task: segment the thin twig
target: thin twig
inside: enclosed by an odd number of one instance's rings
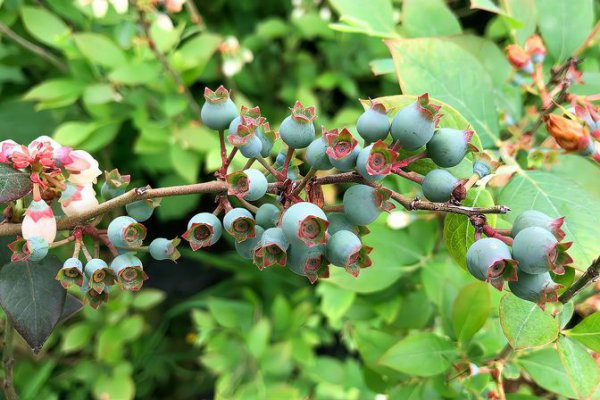
[[[142,29],[147,42],[150,49],[159,61],[162,67],[171,77],[176,83],[178,92],[183,93],[187,100],[189,106],[195,115],[195,118],[199,118],[201,109],[190,91],[180,75],[170,64],[168,60],[162,52],[157,47],[151,36],[150,29],[150,23],[146,18],[146,14],[142,7],[139,7],[136,1],[133,2],[138,12],[138,24]]]
[[[5,376],[2,381],[2,387],[6,400],[18,400],[19,397],[15,389],[13,379],[13,368],[14,364],[13,345],[14,329],[7,315],[5,317],[5,323],[3,345],[4,343],[3,349],[2,362]]]
[[[190,15],[190,17],[191,21],[198,26],[200,30],[204,30],[206,28],[203,19],[200,14],[193,0],[189,0],[185,2],[186,9]]]
[[[306,185],[310,179],[312,179],[315,175],[317,171],[317,169],[311,167],[309,171],[307,173],[293,190],[291,194],[293,196],[295,196],[299,194]]]
[[[62,72],[67,72],[68,68],[66,64],[62,62],[59,58],[45,49],[33,43],[22,37],[15,32],[10,29],[7,25],[0,21],[0,33],[4,34],[8,38],[31,53],[35,54],[52,64]]]
[[[598,257],[588,268],[584,274],[575,282],[559,297],[559,301],[564,304],[571,300],[575,296],[591,283],[596,281],[600,276],[600,257]]]

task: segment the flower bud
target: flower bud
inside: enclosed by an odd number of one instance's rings
[[[28,239],[34,236],[40,236],[45,239],[47,243],[51,243],[54,241],[57,232],[56,221],[52,210],[45,201],[41,200],[37,201],[33,200],[25,212],[25,216],[22,222],[22,234],[23,238]]]
[[[169,259],[175,261],[180,258],[180,254],[176,247],[180,244],[180,239],[176,238],[171,240],[164,238],[155,238],[149,246],[149,251],[151,256],[156,260],[165,260]]]
[[[130,290],[137,291],[142,287],[143,281],[148,279],[147,275],[145,274],[141,260],[132,254],[127,253],[117,256],[111,263],[111,268],[117,278],[117,281],[120,287],[125,290]]]
[[[146,236],[147,231],[145,227],[134,219],[127,216],[120,216],[111,221],[108,227],[107,232],[109,240],[117,247],[122,248],[135,248],[141,246]]]
[[[58,272],[56,276],[56,280],[58,280],[65,289],[73,285],[82,286],[83,282],[83,265],[79,259],[75,258],[68,258],[64,263],[62,267]]]
[[[0,142],[0,162],[3,163],[9,163],[11,162],[10,158],[11,158],[13,153],[19,146],[17,143],[12,140],[8,139]]]
[[[536,34],[534,34],[527,39],[525,45],[525,52],[529,54],[533,62],[537,64],[542,63],[547,53],[547,51],[542,40],[540,36]]]
[[[61,193],[61,197],[59,198],[59,202],[64,213],[68,216],[72,216],[84,214],[98,206],[99,204],[92,184],[79,185],[68,182],[67,181],[65,190]]]
[[[62,165],[69,171],[69,175],[68,180],[72,183],[82,185],[97,182],[97,178],[101,173],[98,162],[88,152],[81,150],[76,150],[70,152],[67,156],[71,159]]]
[[[591,155],[590,148],[591,147],[593,153],[593,142],[589,134],[588,128],[576,121],[555,114],[551,114],[545,117],[546,129],[556,141],[560,147],[569,152],[581,153],[583,155]]]
[[[507,46],[505,50],[506,56],[511,65],[517,69],[525,72],[529,74],[533,73],[533,66],[530,55],[518,45],[514,44]]]

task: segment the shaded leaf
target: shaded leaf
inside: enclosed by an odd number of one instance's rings
[[[0,203],[5,203],[19,199],[28,194],[32,189],[32,183],[28,174],[17,170],[5,164],[0,164]]]
[[[76,297],[68,293],[67,293],[61,315],[58,324],[62,323],[70,318],[80,311],[83,307],[83,303]]]
[[[462,288],[454,302],[452,313],[452,321],[456,337],[463,342],[468,342],[483,326],[487,320],[490,313],[491,306],[491,302],[489,290],[490,286],[484,282],[476,281]]]
[[[571,338],[576,340],[596,352],[600,353],[600,312],[597,312],[587,317],[572,329],[567,331],[566,334]]]
[[[0,304],[10,318],[15,328],[31,347],[34,352],[39,352],[50,334],[60,319],[62,314],[66,296],[66,292],[55,278],[57,272],[62,266],[61,261],[54,256],[49,256],[39,262],[15,262],[5,265],[0,272]]]
[[[569,383],[565,369],[555,348],[545,348],[540,350],[529,353],[519,358],[518,362],[537,384],[541,387],[552,392],[569,397],[575,397],[575,394]]]

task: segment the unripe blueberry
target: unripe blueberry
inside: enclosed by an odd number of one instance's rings
[[[130,175],[121,175],[117,169],[115,169],[109,172],[105,172],[105,181],[102,186],[101,190],[101,194],[106,201],[124,194],[130,182]]]
[[[433,169],[424,178],[422,184],[423,195],[429,200],[433,202],[446,202],[450,199],[455,188],[460,183],[458,179],[453,176],[450,172],[440,169]]]
[[[229,185],[228,194],[237,196],[238,198],[242,198],[248,201],[254,201],[260,199],[266,194],[268,187],[268,181],[261,171],[254,169],[247,169],[243,171],[238,171],[228,175],[226,178]]]
[[[330,162],[334,167],[341,171],[350,171],[354,168],[360,149],[357,141],[353,136],[348,129],[344,128],[340,131],[337,128],[327,131],[324,127],[323,130],[322,136],[327,142],[327,148],[326,152]]]
[[[329,170],[333,167],[326,152],[328,145],[326,141],[323,137],[319,137],[312,142],[308,147],[305,154],[305,158],[308,164],[313,168],[319,170]]]
[[[103,292],[106,286],[114,285],[114,273],[103,260],[99,259],[90,259],[86,264],[84,270],[85,274],[88,279],[88,284],[90,288],[98,293]]]
[[[116,277],[119,285],[123,290],[131,290],[136,291],[141,289],[144,280],[149,279],[143,270],[143,264],[139,258],[129,253],[116,256],[111,263],[111,269]]]
[[[284,163],[286,158],[286,152],[284,151],[280,151],[277,155],[275,162],[276,165],[280,167],[283,166]]]
[[[251,138],[247,144],[242,146],[239,146],[239,150],[242,155],[247,158],[253,158],[257,157],[261,155],[262,147],[262,143],[259,137],[255,135],[255,136]]]
[[[528,274],[519,269],[518,274],[518,280],[509,282],[508,285],[513,294],[522,299],[536,303],[543,309],[546,302],[556,302],[558,298],[557,290],[561,288],[562,286],[554,282],[548,272],[544,272],[539,274]]]
[[[285,211],[281,221],[281,226],[287,238],[292,244],[297,242],[309,247],[312,247],[326,242],[326,234],[328,223],[326,215],[321,208],[314,204],[306,202],[295,203]]]
[[[293,272],[299,275],[307,277],[312,284],[320,277],[329,277],[328,261],[325,254],[326,250],[326,246],[322,244],[311,247],[307,247],[300,243],[293,243],[289,249],[287,259],[287,267]]]
[[[388,201],[391,195],[389,190],[382,188],[374,188],[370,186],[360,184],[356,184],[347,189],[343,197],[344,213],[346,217],[351,223],[362,226],[367,225],[376,220],[380,213],[384,211],[388,212],[395,207]]]
[[[338,267],[345,268],[347,272],[356,277],[359,273],[361,268],[366,268],[372,265],[371,258],[367,255],[371,252],[372,248],[367,246],[363,246],[359,237],[350,231],[342,230],[331,236],[327,242],[326,251],[327,258],[330,263]]]
[[[238,254],[242,257],[249,260],[253,260],[253,254],[254,250],[259,244],[263,234],[265,230],[261,226],[255,225],[255,237],[250,237],[240,242],[235,242],[235,248]]]
[[[416,102],[409,105],[398,111],[394,117],[391,126],[391,134],[394,140],[398,140],[403,148],[410,151],[416,150],[425,145],[432,137],[437,123],[440,117],[438,113],[440,106],[429,104],[428,94],[424,94],[418,98]]]
[[[343,230],[349,231],[357,235],[361,235],[361,229],[356,225],[349,221],[344,212],[332,212],[327,214],[329,224],[328,229],[328,233],[331,235]]]
[[[270,203],[266,203],[261,205],[258,209],[256,213],[256,224],[261,226],[266,229],[270,228],[275,227],[280,217],[281,212],[279,208],[275,205]]]
[[[226,213],[223,219],[223,226],[228,233],[233,236],[236,242],[240,242],[253,237],[256,235],[255,227],[256,223],[251,213],[244,208],[234,208]]]
[[[556,274],[565,274],[564,266],[572,262],[571,257],[565,252],[572,244],[572,242],[564,243],[559,243],[553,234],[546,229],[535,226],[523,229],[514,237],[512,249],[514,258],[519,262],[519,269],[528,274],[540,274],[550,270]]]
[[[451,128],[441,128],[436,131],[431,139],[426,146],[428,156],[440,167],[449,168],[457,165],[462,161],[469,149],[470,141],[474,133],[473,131],[453,129]]]
[[[263,144],[260,138],[258,137],[261,127],[264,123],[265,119],[261,117],[255,118],[243,115],[241,117],[241,123],[237,124],[235,132],[232,130],[233,126],[230,126],[230,131],[228,137],[228,142],[240,150],[241,154],[248,158],[258,157],[261,153]]]
[[[476,279],[490,283],[499,290],[502,290],[505,280],[517,280],[516,269],[518,262],[512,259],[511,253],[509,248],[505,243],[498,239],[494,238],[482,238],[473,243],[469,248],[466,255],[466,261],[468,270]]]
[[[214,92],[208,88],[205,88],[204,95],[206,101],[203,105],[201,111],[201,119],[204,124],[211,129],[218,130],[225,130],[238,115],[237,109],[230,97],[230,92],[221,86]]]
[[[156,238],[150,243],[149,248],[150,255],[156,260],[165,260],[169,259],[175,261],[180,258],[180,254],[176,247],[180,244],[180,239],[176,238],[171,240],[164,238]]]
[[[369,109],[364,112],[359,118],[356,124],[356,128],[359,134],[366,142],[371,143],[375,142],[379,140],[384,140],[388,135],[390,128],[390,122],[388,116],[389,112],[383,104],[376,101],[371,101],[371,105]]]
[[[222,234],[222,224],[218,217],[211,213],[204,212],[195,215],[190,219],[187,226],[187,231],[181,236],[190,243],[190,247],[195,251],[201,248],[213,245],[219,240]]]
[[[256,266],[261,270],[275,264],[285,267],[287,260],[287,251],[289,247],[289,243],[282,229],[277,227],[273,227],[265,230],[258,245],[254,248],[253,255],[253,259]]]
[[[127,214],[134,219],[139,222],[143,222],[149,219],[153,215],[154,209],[160,205],[160,199],[146,199],[127,204],[126,207]]]
[[[240,115],[233,119],[229,125],[229,130],[230,134],[237,132],[238,125],[243,124],[242,117],[247,117],[251,118],[256,119],[261,117],[261,112],[258,106],[252,108],[242,105]]]
[[[267,157],[271,154],[274,144],[278,137],[276,132],[270,128],[270,123],[265,123],[257,129],[256,135],[260,139],[262,146],[260,153],[262,157]]]
[[[64,261],[62,268],[58,272],[56,276],[56,281],[57,279],[66,290],[69,287],[74,284],[81,287],[83,283],[83,265],[79,259],[75,258],[70,258]]]
[[[47,241],[43,237],[39,236],[32,236],[27,239],[27,246],[29,250],[29,261],[40,261],[46,257],[48,253],[49,249],[49,245]]]
[[[134,219],[128,216],[121,216],[116,218],[109,224],[107,232],[108,233],[108,237],[112,244],[120,248],[131,248],[140,247],[142,244],[147,232],[145,227]]]
[[[565,233],[561,228],[564,222],[564,217],[558,218],[552,218],[539,211],[533,210],[527,210],[517,216],[512,226],[511,235],[514,237],[524,229],[531,227],[539,227],[547,230],[553,234],[559,241],[565,237]]]
[[[107,290],[105,290],[100,293],[96,292],[94,289],[90,289],[86,291],[85,290],[84,304],[91,306],[95,310],[102,304],[107,303],[109,299],[109,294]]]
[[[391,173],[393,164],[398,157],[398,153],[389,148],[383,141],[379,141],[374,144],[372,144],[363,149],[359,154],[356,163],[356,171],[368,181],[376,181],[382,179],[386,176]]]
[[[314,107],[305,107],[298,101],[291,110],[291,115],[289,116],[281,123],[279,133],[282,140],[291,148],[298,149],[307,147],[315,138],[315,130],[313,122],[316,117]]]

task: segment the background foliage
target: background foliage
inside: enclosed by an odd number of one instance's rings
[[[473,235],[466,219],[452,215],[444,221],[429,214],[409,214],[399,211],[375,223],[365,243],[373,247],[374,268],[363,271],[359,280],[335,269],[330,279],[312,288],[305,279],[277,269],[260,271],[230,251],[231,243],[197,253],[186,252],[178,265],[148,262],[149,286],[137,294],[113,293],[111,303],[97,311],[88,308],[55,331],[41,354],[34,357],[23,343],[17,352],[16,385],[22,398],[139,398],[304,399],[368,399],[384,393],[391,399],[484,398],[496,387],[489,373],[473,373],[499,354],[507,343],[525,350],[512,356],[504,367],[503,377],[511,400],[544,397],[588,398],[597,396],[600,376],[594,359],[582,345],[600,352],[600,316],[593,314],[599,304],[593,295],[576,309],[572,303],[546,311],[474,280],[459,266]],[[42,134],[52,134],[58,142],[93,152],[106,170],[116,167],[134,177],[133,185],[147,183],[155,187],[208,180],[220,162],[217,136],[200,125],[188,95],[200,101],[203,87],[232,87],[236,104],[259,105],[272,122],[282,120],[295,100],[316,105],[320,123],[329,127],[353,126],[362,109],[358,98],[427,93],[455,108],[446,110],[446,120],[462,129],[468,121],[478,133],[483,146],[492,148],[508,135],[503,114],[515,121],[527,120],[530,100],[510,83],[512,71],[501,49],[509,42],[521,43],[538,29],[549,48],[548,66],[566,60],[588,36],[600,10],[592,0],[503,0],[498,6],[490,1],[392,0],[305,0],[225,1],[197,2],[201,21],[185,6],[181,12],[155,14],[149,32],[160,54],[151,51],[135,7],[119,14],[111,1],[105,15],[98,17],[97,2],[3,0],[0,5],[0,138],[26,143]],[[580,157],[560,155],[558,163],[530,172],[539,163],[533,154],[520,154],[514,167],[517,174],[505,188],[475,189],[465,203],[484,207],[496,203],[511,206],[514,216],[530,207],[552,214],[567,214],[567,234],[575,243],[572,253],[581,271],[600,253],[595,214],[600,210],[600,168]],[[165,199],[148,229],[168,238],[181,233],[188,218],[197,210],[212,207],[212,199],[195,196]],[[581,93],[600,93],[600,48],[588,49],[582,67],[587,85],[574,88]],[[417,191],[398,179],[402,192]],[[388,98],[393,106],[407,100]]]

